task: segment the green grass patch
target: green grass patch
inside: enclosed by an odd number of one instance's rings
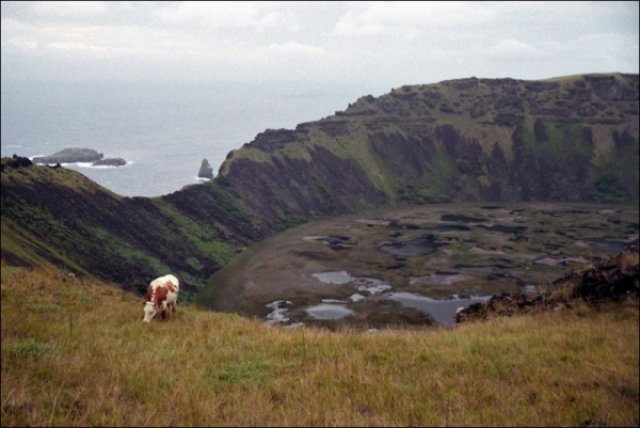
[[[242,362],[232,362],[224,364],[221,368],[212,371],[207,375],[213,384],[221,382],[228,385],[235,384],[257,384],[265,380],[271,376],[270,371],[272,365],[264,361],[246,361]]]
[[[120,238],[114,235],[110,232],[100,227],[94,227],[90,229],[95,235],[105,243],[106,249],[112,253],[125,259],[130,262],[137,261],[152,267],[157,272],[167,272],[172,270],[169,267],[154,257],[134,247]]]
[[[61,348],[59,344],[41,343],[31,339],[27,339],[22,341],[2,347],[3,351],[5,351],[10,355],[17,358],[34,357],[40,357],[54,353],[59,351]]]
[[[525,149],[528,154],[536,156],[540,155],[540,148],[538,144],[532,131],[525,125],[522,129],[522,136],[524,144]]]
[[[236,248],[220,239],[217,232],[212,226],[198,222],[190,217],[179,211],[172,205],[160,199],[155,199],[154,203],[164,214],[175,222],[179,227],[183,235],[193,243],[205,256],[210,257],[219,265],[223,266],[227,265],[236,254]],[[192,257],[185,260],[185,262],[198,271],[202,269],[202,264],[196,259]]]
[[[61,306],[57,304],[53,303],[34,303],[30,304],[25,305],[29,310],[38,311],[46,311],[53,312],[57,311],[61,309]]]

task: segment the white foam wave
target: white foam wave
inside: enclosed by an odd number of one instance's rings
[[[60,164],[63,166],[67,166],[74,165],[80,168],[101,169],[110,169],[123,168],[131,165],[134,164],[134,161],[127,161],[125,165],[120,166],[108,165],[95,165],[91,162],[86,162],[64,163]]]

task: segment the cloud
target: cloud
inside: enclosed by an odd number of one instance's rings
[[[321,47],[312,46],[289,41],[289,42],[277,44],[272,44],[266,47],[266,51],[271,54],[282,55],[329,55],[329,52],[325,49]]]
[[[409,83],[424,83],[464,76],[536,78],[606,69],[638,73],[638,7],[631,2],[398,2],[2,2],[2,78],[21,76],[55,77],[60,79],[89,78],[107,79],[117,73],[123,79],[128,76],[140,79],[295,80],[382,82],[388,87]]]
[[[52,48],[70,51],[76,50],[81,51],[88,51],[104,53],[107,49],[103,47],[93,45],[89,45],[81,42],[54,42],[47,45]]]
[[[28,38],[12,37],[5,40],[1,43],[20,49],[30,49],[28,50],[37,49],[39,46],[38,41],[32,38]]]
[[[169,5],[155,11],[155,15],[162,21],[168,24],[179,25],[195,25],[212,29],[239,28],[251,28],[257,30],[273,27],[279,27],[294,29],[298,27],[297,18],[290,12],[279,10],[280,5],[276,3],[264,2],[191,2],[187,1]]]
[[[475,3],[459,2],[363,2],[351,4],[348,10],[336,23],[333,34],[339,36],[370,36],[400,34],[413,36],[439,28],[472,25],[483,22],[493,17],[491,11]]]
[[[31,11],[36,15],[48,17],[83,17],[101,15],[107,12],[107,8],[103,2],[99,1],[36,1],[31,4]]]
[[[509,39],[507,40],[503,40],[496,44],[488,48],[485,52],[488,55],[493,58],[499,58],[505,60],[512,60],[529,59],[540,58],[544,53],[530,45],[514,39]]]

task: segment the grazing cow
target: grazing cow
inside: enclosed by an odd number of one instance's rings
[[[179,281],[174,275],[166,275],[155,279],[148,285],[146,300],[144,310],[144,317],[143,322],[149,323],[158,312],[162,313],[163,320],[166,316],[166,313],[169,312],[173,318],[176,312],[176,306],[179,289]]]

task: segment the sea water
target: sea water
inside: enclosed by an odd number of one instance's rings
[[[27,157],[49,155],[68,147],[93,148],[108,157],[120,157],[127,160],[127,166],[106,168],[93,167],[89,164],[73,164],[64,166],[78,171],[118,194],[126,196],[156,196],[177,191],[186,185],[198,183],[197,173],[203,158],[207,158],[216,173],[229,151],[239,148],[265,129],[294,128],[299,123],[321,119],[347,107],[350,102],[370,93],[378,95],[389,90],[353,84],[279,83],[161,82],[39,82],[2,80],[1,105],[1,152],[3,157],[17,155]]]

